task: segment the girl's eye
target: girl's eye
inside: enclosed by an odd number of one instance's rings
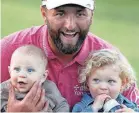
[[[34,72],[35,70],[31,68],[27,69],[28,72]]]
[[[18,71],[19,73],[20,69],[19,67],[15,67],[14,69],[17,73]]]
[[[98,83],[101,81],[98,79],[93,79],[93,82]]]

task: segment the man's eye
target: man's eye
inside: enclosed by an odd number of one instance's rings
[[[34,72],[35,70],[31,68],[27,69],[28,72]]]
[[[18,71],[19,73],[20,69],[19,67],[15,67],[14,69],[17,73]]]
[[[77,16],[80,17],[85,16],[85,14],[83,13],[77,13]]]
[[[93,82],[98,83],[101,81],[98,79],[93,79]]]
[[[64,13],[63,12],[59,12],[55,15],[60,16],[64,16]]]

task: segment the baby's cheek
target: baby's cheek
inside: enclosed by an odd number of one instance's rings
[[[16,85],[17,83],[17,77],[16,76],[12,76],[10,80],[11,80],[12,85]]]
[[[41,77],[39,77],[35,75],[34,76],[32,75],[33,76],[28,76],[28,80],[33,83],[41,79],[39,78]]]

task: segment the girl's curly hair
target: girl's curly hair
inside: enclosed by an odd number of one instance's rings
[[[87,77],[91,75],[92,68],[93,69],[94,69],[107,65],[112,65],[110,64],[118,66],[120,70],[120,77],[123,83],[125,83],[125,84],[122,90],[123,91],[129,88],[132,84],[136,82],[136,79],[135,74],[131,66],[123,55],[119,52],[115,50],[107,49],[100,49],[102,50],[98,50],[94,52],[91,52],[85,63],[85,66],[79,70],[79,83],[86,84],[86,81]]]

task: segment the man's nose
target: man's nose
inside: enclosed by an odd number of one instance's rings
[[[67,17],[66,15],[64,26],[67,30],[71,30],[74,31],[77,23],[76,24],[76,19],[74,15],[68,15]]]

